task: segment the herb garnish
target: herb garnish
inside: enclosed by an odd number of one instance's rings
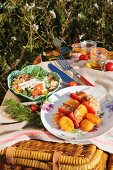
[[[6,110],[5,108],[6,113],[8,113],[11,117],[12,118],[17,120],[18,121],[24,121],[24,120],[28,121],[28,126],[31,126],[35,128],[44,128],[43,123],[42,125],[40,114],[40,110],[35,112],[35,113],[32,112],[29,106],[23,106],[22,104],[15,100],[11,99],[7,100],[5,100],[4,105],[5,107],[6,105]],[[39,108],[41,108],[42,103],[41,102]]]

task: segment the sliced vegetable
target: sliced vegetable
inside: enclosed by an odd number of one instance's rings
[[[70,93],[70,96],[71,98],[80,102],[82,102],[82,99],[78,96],[76,96],[78,95],[74,93]]]
[[[95,115],[91,113],[88,113],[85,115],[86,119],[87,119],[93,123],[94,124],[99,124],[101,121],[100,117]]]
[[[96,113],[95,109],[91,106],[89,105],[87,101],[83,101],[82,103],[85,107],[86,106],[87,109],[89,113],[91,113],[95,115]]]
[[[94,126],[94,124],[88,120],[87,119],[83,119],[80,123],[80,126],[81,130],[88,132],[92,130]]]
[[[79,126],[79,124],[77,118],[75,117],[73,112],[69,112],[71,113],[68,113],[68,117],[73,121],[75,128],[78,128]]]
[[[65,108],[60,107],[59,109],[58,107],[58,112],[63,113],[66,115],[70,112],[70,111],[63,109]]]
[[[66,116],[63,116],[59,121],[60,128],[65,131],[71,132],[74,128],[74,124],[72,120]]]

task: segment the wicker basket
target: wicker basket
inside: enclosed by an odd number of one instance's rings
[[[105,170],[107,164],[106,164],[108,156],[106,153],[99,149],[94,145],[82,145],[62,144],[49,142],[45,142],[36,140],[29,140],[31,141],[26,141],[17,143],[17,144],[0,151],[0,170],[34,170],[38,169],[38,170],[42,169],[49,170],[58,170],[56,169],[65,170]],[[109,166],[109,170],[111,170],[110,168],[113,166]],[[110,163],[111,161],[112,157],[109,161]]]
[[[108,160],[108,170],[113,170],[113,155],[109,155]]]

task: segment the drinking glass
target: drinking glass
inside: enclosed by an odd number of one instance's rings
[[[99,47],[97,48],[93,48],[91,52],[90,58],[91,60],[91,67],[95,69],[105,70],[105,65],[107,58],[107,50],[104,48]]]
[[[97,43],[95,41],[89,40],[85,40],[87,41],[83,41],[79,44],[81,44],[82,54],[86,54],[90,56],[91,51],[92,49],[97,47]]]
[[[71,56],[73,60],[78,61],[80,56],[82,53],[81,52],[81,48],[80,43],[75,43],[71,45],[72,49]]]

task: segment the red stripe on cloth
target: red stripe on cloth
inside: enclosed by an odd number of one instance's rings
[[[47,131],[42,132],[44,131],[34,131],[36,132],[32,131],[30,132],[24,132],[20,134],[16,134],[15,136],[6,138],[7,139],[0,139],[0,143],[7,142],[18,138],[19,137],[26,135],[28,135],[28,137],[31,136],[39,135],[40,134],[48,136],[51,136],[51,134]]]
[[[103,144],[109,146],[107,145],[111,145],[113,148],[113,142],[108,141],[104,141],[97,139],[93,139],[91,140],[95,145],[95,143],[99,143],[100,145]]]

